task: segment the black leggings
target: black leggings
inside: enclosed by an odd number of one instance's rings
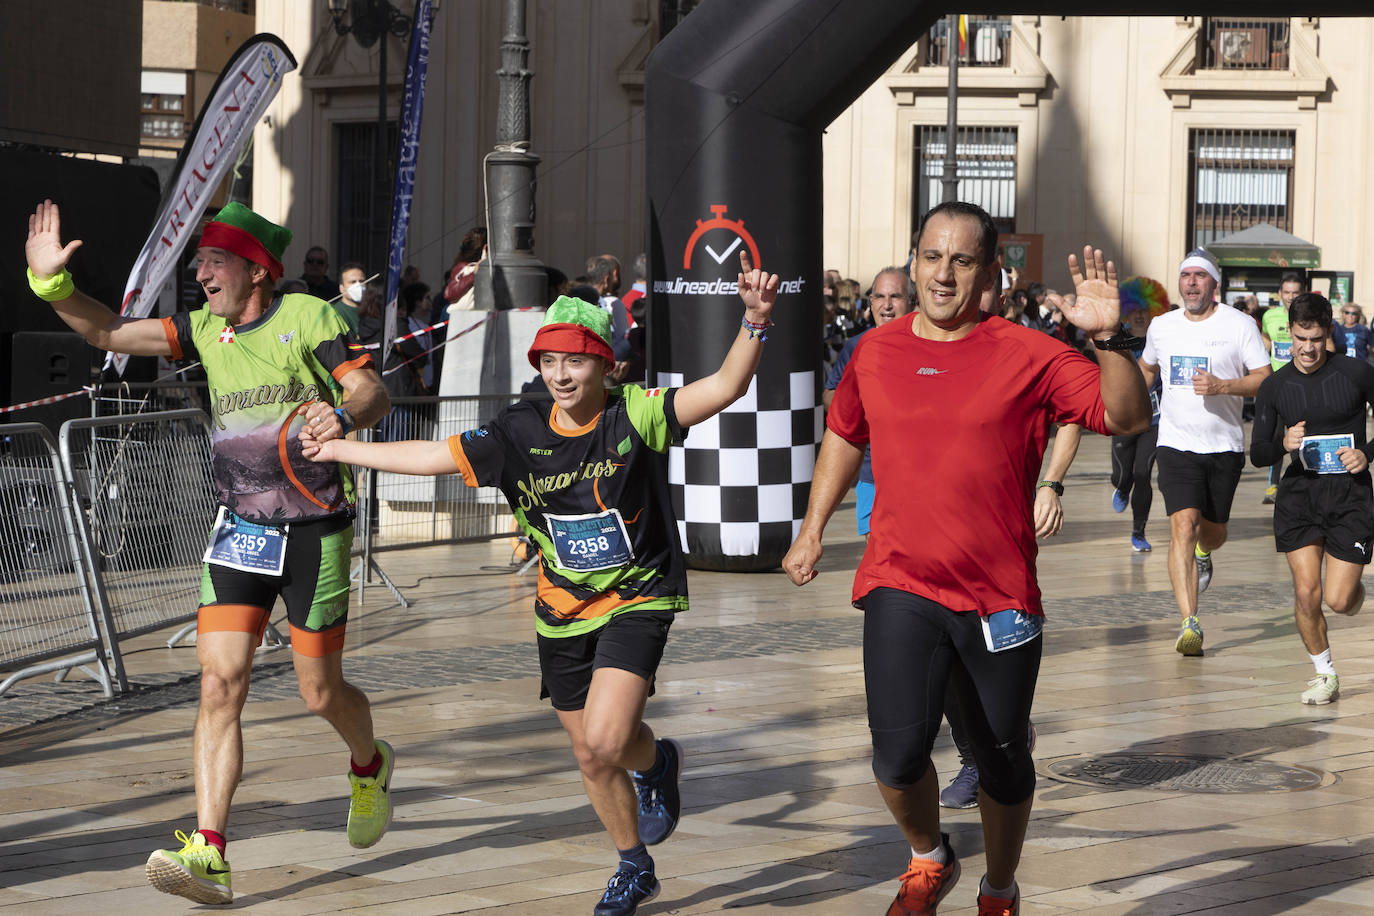
[[[1041,638],[994,654],[987,650],[979,617],[973,612],[957,613],[927,599],[899,590],[879,587],[864,598],[864,660],[868,715],[874,750],[872,769],[881,784],[903,789],[920,780],[930,766],[930,753],[945,710],[945,690],[953,691],[957,699],[951,726],[966,736],[979,770],[979,785],[996,803],[1018,805],[1032,795],[1035,784],[1034,764],[1027,746],[1029,719],[1042,651]]]
[[[1153,427],[1139,434],[1112,437],[1111,448],[1112,464],[1111,483],[1117,491],[1131,491],[1131,506],[1133,518],[1132,533],[1143,537],[1153,498],[1151,476],[1155,462],[1158,427]]]

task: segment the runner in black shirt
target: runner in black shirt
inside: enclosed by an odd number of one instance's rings
[[[1279,484],[1274,513],[1275,548],[1287,556],[1295,586],[1295,618],[1299,632],[1317,672],[1300,698],[1304,704],[1321,705],[1337,698],[1340,685],[1333,665],[1322,608],[1323,597],[1334,612],[1352,616],[1360,610],[1366,594],[1360,579],[1374,546],[1374,505],[1369,468],[1372,447],[1365,436],[1365,405],[1374,403],[1374,368],[1366,362],[1328,352],[1327,343],[1332,331],[1332,310],[1329,301],[1318,293],[1304,293],[1289,306],[1289,325],[1294,359],[1263,382],[1258,390],[1250,457],[1257,468],[1276,464],[1286,451],[1294,458]],[[1322,582],[1323,556],[1326,560],[1326,576]]]

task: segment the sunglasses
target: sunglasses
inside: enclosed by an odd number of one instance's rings
[[[1362,312],[1353,310],[1346,310],[1342,313],[1346,315],[1351,315],[1358,316],[1362,315]]]
[[[328,263],[327,259],[315,258],[306,258],[304,263],[313,264],[326,264]]]

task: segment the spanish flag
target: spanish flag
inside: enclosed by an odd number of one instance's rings
[[[967,54],[968,16],[964,15],[958,16],[958,39],[959,37],[958,50],[961,57]]]

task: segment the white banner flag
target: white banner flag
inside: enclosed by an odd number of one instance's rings
[[[162,286],[177,267],[180,254],[195,231],[214,191],[232,168],[254,128],[279,90],[283,77],[297,67],[296,60],[279,37],[263,33],[248,40],[234,54],[217,81],[206,104],[199,113],[191,137],[179,156],[176,173],[164,196],[158,219],[127,280],[120,313],[127,318],[145,318],[151,311]],[[128,359],[127,354],[107,354],[106,367],[113,365],[121,376]]]

